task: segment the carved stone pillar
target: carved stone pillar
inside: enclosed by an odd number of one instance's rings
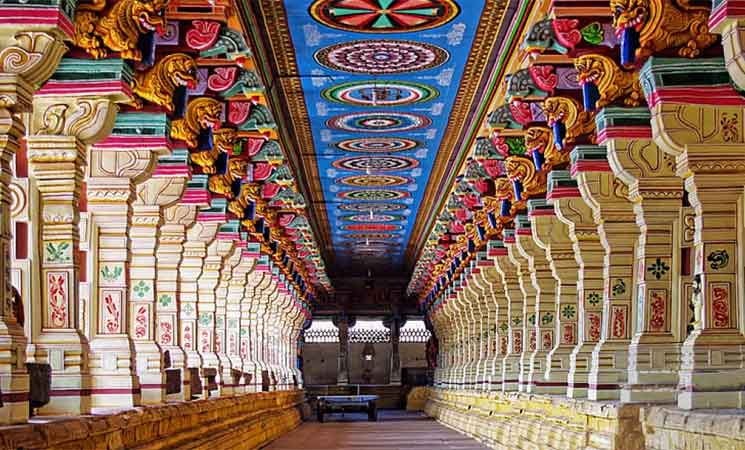
[[[570,367],[567,382],[567,395],[572,398],[582,398],[587,396],[588,379],[593,348],[600,339],[603,313],[602,299],[604,260],[605,251],[600,242],[597,227],[593,219],[593,211],[581,197],[577,184],[568,172],[554,170],[549,174],[547,199],[553,204],[558,219],[567,225],[576,262],[579,266],[577,284],[577,295],[578,303],[577,318],[579,326],[576,345],[570,357]]]
[[[252,315],[253,303],[258,300],[256,298],[258,286],[262,283],[264,276],[264,272],[262,268],[266,267],[268,263],[268,258],[260,254],[258,248],[259,244],[254,244],[256,263],[253,269],[247,279],[243,300],[241,301],[240,330],[240,352],[243,363],[243,372],[246,379],[247,389],[250,392],[255,392],[259,390],[261,385],[260,370],[258,365],[255,347],[258,345],[255,335],[255,319]]]
[[[520,360],[519,389],[522,392],[529,392],[529,383],[528,379],[531,368],[531,357],[537,348],[537,332],[535,328],[535,323],[537,316],[535,299],[539,296],[536,289],[532,283],[528,260],[520,252],[516,243],[516,231],[513,229],[503,229],[504,237],[504,244],[508,251],[508,255],[510,260],[516,269],[515,273],[522,297],[524,321],[522,322],[523,338],[523,344]]]
[[[566,391],[565,386],[557,385],[544,381],[544,375],[547,369],[546,363],[548,354],[553,348],[554,338],[557,282],[553,277],[551,268],[544,249],[535,241],[530,219],[525,215],[519,215],[515,218],[516,230],[516,248],[527,263],[527,269],[536,297],[528,297],[530,315],[529,319],[532,353],[530,354],[529,369],[526,380],[527,391],[537,393],[562,394]]]
[[[494,260],[496,269],[502,280],[502,284],[506,299],[507,309],[507,319],[508,327],[506,331],[508,338],[508,346],[502,362],[502,388],[503,392],[517,391],[519,387],[521,368],[520,362],[524,347],[524,332],[526,317],[524,306],[523,295],[518,278],[518,270],[509,257],[508,252],[502,241],[493,240],[488,243],[488,256]]]
[[[48,84],[36,94],[27,144],[32,176],[39,193],[39,247],[43,253],[33,266],[43,286],[34,296],[32,302],[42,307],[32,309],[34,353],[31,359],[48,361],[52,369],[51,401],[41,411],[46,414],[84,414],[90,411],[92,386],[89,368],[93,366],[88,343],[79,330],[78,306],[79,302],[79,204],[86,160],[92,165],[101,163],[97,158],[86,158],[86,147],[101,140],[111,132],[118,109],[115,103],[126,101],[128,97],[121,85],[93,93],[77,91],[75,75],[80,76],[79,68],[83,65],[95,65],[102,77],[117,81],[129,71],[120,60],[102,64],[66,59]]]
[[[607,153],[604,146],[576,146],[572,153],[572,173],[577,179],[582,198],[592,207],[601,243],[605,251],[603,277],[603,324],[600,343],[594,348],[589,381],[588,398],[592,400],[607,400],[620,398],[620,388],[627,381],[628,353],[632,310],[630,286],[634,286],[634,252],[639,231],[633,213],[626,186],[613,176],[607,161]],[[653,270],[663,274],[670,269],[663,261],[660,266]]]
[[[676,157],[676,173],[683,179],[690,203],[695,213],[693,302],[695,310],[693,329],[683,345],[679,385],[678,406],[685,409],[719,407],[742,408],[745,404],[745,339],[743,335],[742,296],[743,268],[738,258],[741,253],[743,176],[745,171],[743,123],[745,100],[729,85],[729,76],[721,59],[702,59],[691,61],[652,58],[645,64],[640,73],[644,93],[650,106],[653,139],[660,149]]]
[[[181,263],[179,269],[179,294],[180,298],[179,313],[181,329],[180,337],[180,347],[186,352],[187,366],[190,370],[192,378],[192,386],[196,386],[197,381],[193,377],[201,378],[202,358],[199,352],[197,328],[199,288],[198,290],[198,282],[203,270],[204,260],[207,254],[207,249],[216,237],[220,222],[210,220],[212,208],[204,208],[197,214],[197,223],[188,230]],[[191,390],[192,397],[202,395],[202,392]]]
[[[350,322],[354,321],[344,314],[343,314],[342,315],[335,317],[334,324],[338,327],[339,333],[339,349],[338,366],[337,385],[345,385],[349,384],[349,332]]]
[[[571,354],[577,342],[578,325],[577,285],[579,268],[573,250],[569,227],[557,218],[553,206],[548,200],[531,198],[528,202],[529,216],[532,226],[534,240],[544,251],[556,283],[555,303],[553,312],[555,319],[553,326],[554,339],[552,348],[546,358],[545,382],[562,394],[566,393]]]
[[[194,176],[187,186],[186,192],[179,203],[163,209],[163,224],[160,229],[160,237],[156,254],[157,261],[156,308],[157,340],[164,354],[167,372],[176,371],[181,384],[179,392],[167,394],[168,399],[185,401],[191,399],[191,375],[187,367],[187,358],[184,349],[180,344],[181,326],[179,311],[182,306],[179,278],[179,269],[184,251],[184,244],[187,238],[187,230],[194,225],[199,208],[208,205],[208,195],[205,176]]]
[[[0,410],[0,424],[25,423],[29,413],[29,377],[25,366],[27,338],[14,313],[11,271],[11,207],[13,196],[11,163],[24,135],[24,127],[20,114],[31,111],[33,94],[55,71],[66,48],[63,40],[72,38],[60,30],[55,22],[52,26],[38,26],[34,32],[21,31],[27,24],[14,24],[9,20],[0,38],[0,166],[0,353],[5,355],[0,365],[0,390],[3,394],[3,406]],[[64,152],[49,154],[48,159],[57,160],[69,181],[67,187],[78,187],[61,196],[65,200],[58,210],[59,215],[47,212],[59,226],[59,235],[67,245],[64,250],[69,259],[60,262],[55,268],[64,282],[67,290],[60,302],[66,309],[66,318],[54,328],[65,330],[61,335],[70,338],[56,346],[57,355],[67,350],[69,355],[76,354],[79,359],[87,342],[76,330],[77,318],[69,315],[77,310],[76,282],[78,275],[78,262],[74,252],[77,248],[77,226],[79,217],[74,208],[66,208],[66,203],[74,201],[76,192],[79,196],[81,167],[85,158],[76,145],[69,154]],[[85,364],[71,366],[71,372],[78,370],[77,385],[87,384]],[[34,322],[29,316],[32,343],[41,333],[40,318]],[[24,303],[42,304],[37,294],[30,298],[23,298]],[[0,8],[5,13],[18,11],[15,7]],[[77,406],[77,411],[87,411],[88,403]],[[38,280],[39,268],[34,266],[32,277]],[[41,223],[38,217],[30,218],[32,223]],[[62,11],[51,11],[63,19]],[[47,292],[47,282],[43,281],[43,290]],[[64,17],[64,22],[69,25],[69,18]],[[36,305],[31,311],[40,309]],[[58,374],[60,365],[55,366]],[[54,386],[58,388],[58,378]]]
[[[91,341],[92,407],[97,408],[119,408],[139,405],[141,401],[141,389],[136,371],[136,355],[133,342],[134,335],[129,335],[130,325],[138,320],[133,305],[143,292],[152,295],[153,285],[140,284],[133,286],[127,280],[131,263],[131,223],[136,191],[135,186],[149,177],[153,170],[157,156],[168,151],[161,143],[154,146],[144,140],[140,140],[130,143],[121,143],[114,138],[91,147],[87,187],[91,233],[90,267],[95,268],[91,296]],[[119,114],[115,126],[118,131],[132,126],[132,118],[127,114]],[[155,357],[156,361],[160,359],[159,351]]]
[[[241,241],[236,230],[236,235],[234,240],[235,244],[231,253],[225,258],[220,280],[215,292],[215,316],[214,349],[219,361],[220,373],[220,385],[219,383],[220,396],[233,395],[235,391],[235,384],[232,372],[233,367],[232,362],[228,357],[226,345],[227,347],[227,311],[228,291],[233,278],[240,276],[240,269],[236,270],[241,261],[243,251],[245,247]],[[245,273],[242,281],[245,283]]]
[[[742,2],[739,0],[723,0],[715,3],[710,15],[709,23],[710,31],[721,35],[721,42],[724,52],[724,57],[725,65],[732,80],[740,89],[745,89],[745,14],[743,14]]]
[[[650,116],[647,108],[604,108],[597,117],[600,142],[607,147],[609,164],[617,178],[627,186],[640,232],[636,253],[636,268],[634,292],[634,332],[629,351],[628,383],[622,388],[621,399],[626,402],[645,402],[658,401],[666,403],[677,401],[678,370],[680,366],[680,347],[686,336],[688,301],[680,292],[681,254],[681,231],[680,216],[683,194],[682,180],[675,175],[675,163],[672,157],[661,151],[651,140]],[[660,267],[660,263],[669,264],[670,270],[665,272],[648,269]]]
[[[253,380],[254,389],[261,391],[265,383],[269,385],[268,374],[263,373],[266,368],[264,364],[262,351],[263,347],[263,319],[260,314],[262,298],[271,285],[271,269],[269,259],[266,255],[262,255],[257,263],[255,270],[256,276],[251,295],[247,296],[250,300],[249,304],[248,319],[247,323],[248,327],[247,343],[249,350],[249,367],[253,372]]]
[[[242,330],[241,325],[243,304],[248,302],[245,297],[248,288],[249,276],[254,269],[257,262],[258,252],[258,244],[246,242],[242,249],[240,262],[234,269],[227,292],[226,313],[226,350],[227,356],[230,360],[233,371],[237,371],[239,375],[234,391],[238,393],[245,393],[250,380],[247,379],[244,368],[247,358],[241,354],[241,342]]]
[[[485,340],[484,357],[481,373],[483,389],[488,390],[500,389],[501,383],[501,357],[503,353],[500,349],[500,344],[506,336],[497,326],[506,321],[506,304],[502,308],[499,303],[498,298],[503,298],[501,282],[497,280],[498,275],[494,267],[493,261],[489,259],[486,252],[479,252],[476,261],[476,273],[474,277],[474,283],[482,292],[485,312],[484,325]]]

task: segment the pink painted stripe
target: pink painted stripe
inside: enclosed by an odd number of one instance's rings
[[[478,266],[481,267],[492,267],[494,266],[494,262],[489,260],[482,260],[478,262]]]
[[[191,168],[187,165],[182,166],[157,166],[153,174],[154,177],[169,177],[178,176],[186,178],[191,180]]]
[[[198,190],[192,189],[194,190],[187,190],[182,197],[180,203],[185,204],[208,204],[210,200],[210,196],[207,190]]]
[[[572,176],[576,176],[579,172],[610,172],[611,170],[608,161],[580,161],[572,164],[570,172]]]
[[[102,82],[98,81],[84,82],[60,82],[52,80],[47,82],[35,95],[59,95],[63,94],[110,93],[122,93],[128,96],[132,96],[131,88],[126,83],[119,81],[108,81]]]
[[[527,236],[532,236],[532,233],[530,228],[520,228],[516,229],[516,235]]]
[[[745,15],[745,2],[726,1],[711,13],[709,20],[709,27],[713,28],[725,19],[729,18],[736,19]]]
[[[72,38],[74,35],[74,27],[71,21],[56,8],[25,8],[9,7],[0,9],[0,25],[11,25],[15,24],[34,25],[57,25],[67,36]]]
[[[503,241],[503,242],[508,243],[515,243],[516,241],[515,237],[505,237]]]
[[[269,266],[265,264],[261,265],[257,265],[255,270],[264,272],[269,270]]]
[[[219,240],[224,240],[235,241],[240,239],[240,237],[239,233],[233,232],[218,232],[216,238]]]
[[[561,188],[555,188],[550,191],[547,195],[548,199],[573,198],[582,197],[578,188],[571,188],[563,187]]]
[[[652,139],[652,134],[651,127],[639,126],[621,126],[617,127],[609,127],[604,129],[597,135],[598,143],[601,144],[605,143],[609,139]]]
[[[227,222],[227,217],[225,214],[217,213],[202,213],[198,215],[197,220],[201,222]]]
[[[658,103],[663,102],[675,104],[694,104],[714,106],[745,106],[745,99],[739,96],[733,88],[728,86],[700,87],[662,88],[653,92],[647,100],[651,107],[655,107]]]
[[[555,216],[555,211],[551,209],[540,209],[532,211],[528,212],[528,217],[549,216]]]
[[[163,136],[157,137],[125,136],[117,136],[113,135],[108,137],[104,140],[94,145],[93,148],[117,148],[121,147],[128,148],[165,147],[171,150],[171,142]]]
[[[501,249],[492,249],[487,252],[488,256],[491,257],[502,256],[506,256],[508,253],[507,249],[499,248]]]
[[[251,251],[247,250],[243,250],[242,252],[242,256],[248,258],[256,258],[260,257],[260,252]]]

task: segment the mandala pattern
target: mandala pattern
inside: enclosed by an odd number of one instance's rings
[[[449,59],[449,53],[441,48],[433,45],[420,42],[401,40],[359,40],[337,44],[318,50],[315,54],[315,59],[318,64],[334,70],[371,75],[402,73],[432,69],[441,65]]]
[[[419,161],[415,159],[406,157],[384,156],[362,156],[358,157],[350,157],[337,160],[332,163],[335,168],[356,171],[378,171],[385,172],[392,171],[407,170],[415,168],[419,165]]]
[[[355,32],[382,33],[410,32],[429,29],[441,26],[449,22],[459,14],[459,8],[452,0],[318,0],[310,7],[310,12],[313,18],[328,27]]]
[[[327,89],[322,92],[322,97],[329,101],[357,106],[374,107],[396,107],[426,102],[439,96],[439,92],[433,87],[424,84],[400,81],[373,80],[368,81],[344,83]]]
[[[413,179],[408,177],[392,175],[355,175],[353,176],[348,176],[337,179],[335,183],[356,187],[388,187],[401,186],[413,183]]]
[[[372,215],[368,214],[363,214],[349,215],[340,217],[340,220],[348,222],[369,223],[386,222],[390,222],[399,221],[404,219],[404,217],[399,215],[381,214],[373,214]]]
[[[367,138],[348,139],[339,142],[333,145],[339,149],[344,151],[364,153],[385,153],[406,151],[414,149],[422,144],[414,140],[404,138],[386,137],[373,137]]]
[[[397,190],[379,189],[369,189],[367,190],[356,190],[341,192],[337,194],[338,197],[344,199],[362,201],[382,201],[399,200],[410,196],[409,192]]]
[[[366,241],[364,240],[381,239],[394,239],[400,237],[400,234],[384,233],[354,233],[352,234],[348,234],[344,235],[345,238]]]
[[[387,133],[408,131],[427,127],[431,124],[431,120],[425,116],[409,113],[397,113],[368,112],[364,113],[353,113],[341,115],[331,119],[326,123],[329,128],[341,131],[371,133]]]
[[[406,205],[398,203],[346,203],[339,206],[339,209],[345,211],[369,213],[371,211],[374,213],[384,212],[401,211],[407,209]]]
[[[341,228],[346,231],[361,232],[386,232],[399,231],[403,228],[399,225],[386,224],[376,223],[369,224],[357,224],[347,225]]]

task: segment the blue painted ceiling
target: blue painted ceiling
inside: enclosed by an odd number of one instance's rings
[[[303,149],[303,153],[315,155],[326,205],[337,266],[342,269],[351,265],[365,269],[380,267],[396,270],[402,268],[404,255],[437,152],[443,137],[484,4],[480,0],[410,0],[284,0],[313,136],[314,149]]]

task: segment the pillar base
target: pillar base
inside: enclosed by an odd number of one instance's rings
[[[589,400],[615,400],[620,399],[620,393],[622,386],[627,383],[628,373],[628,351],[629,341],[606,341],[598,343],[592,355],[592,366],[588,378],[588,392],[587,396]]]
[[[164,403],[166,395],[166,379],[162,361],[161,351],[158,345],[154,342],[134,341],[135,352],[137,363],[137,373],[141,390],[142,405],[154,405]]]
[[[87,360],[90,353],[90,348],[84,337],[76,330],[60,330],[49,332],[42,331],[35,345],[29,346],[29,358],[37,362],[46,361],[51,367],[50,402],[36,410],[40,415],[82,415],[90,413],[91,405],[90,393],[91,387],[91,379]]]
[[[520,359],[519,355],[510,355],[503,358],[502,383],[502,392],[514,392],[519,390],[520,374]]]
[[[96,409],[103,410],[129,408],[141,405],[141,388],[136,374],[132,372],[133,366],[129,337],[120,335],[112,335],[108,336],[99,336],[90,341],[91,353],[91,406],[94,413]]]
[[[570,366],[567,378],[567,397],[574,399],[578,399],[587,398],[588,394],[588,374],[592,358],[592,352],[596,344],[591,343],[584,343],[574,349],[570,357]]]

